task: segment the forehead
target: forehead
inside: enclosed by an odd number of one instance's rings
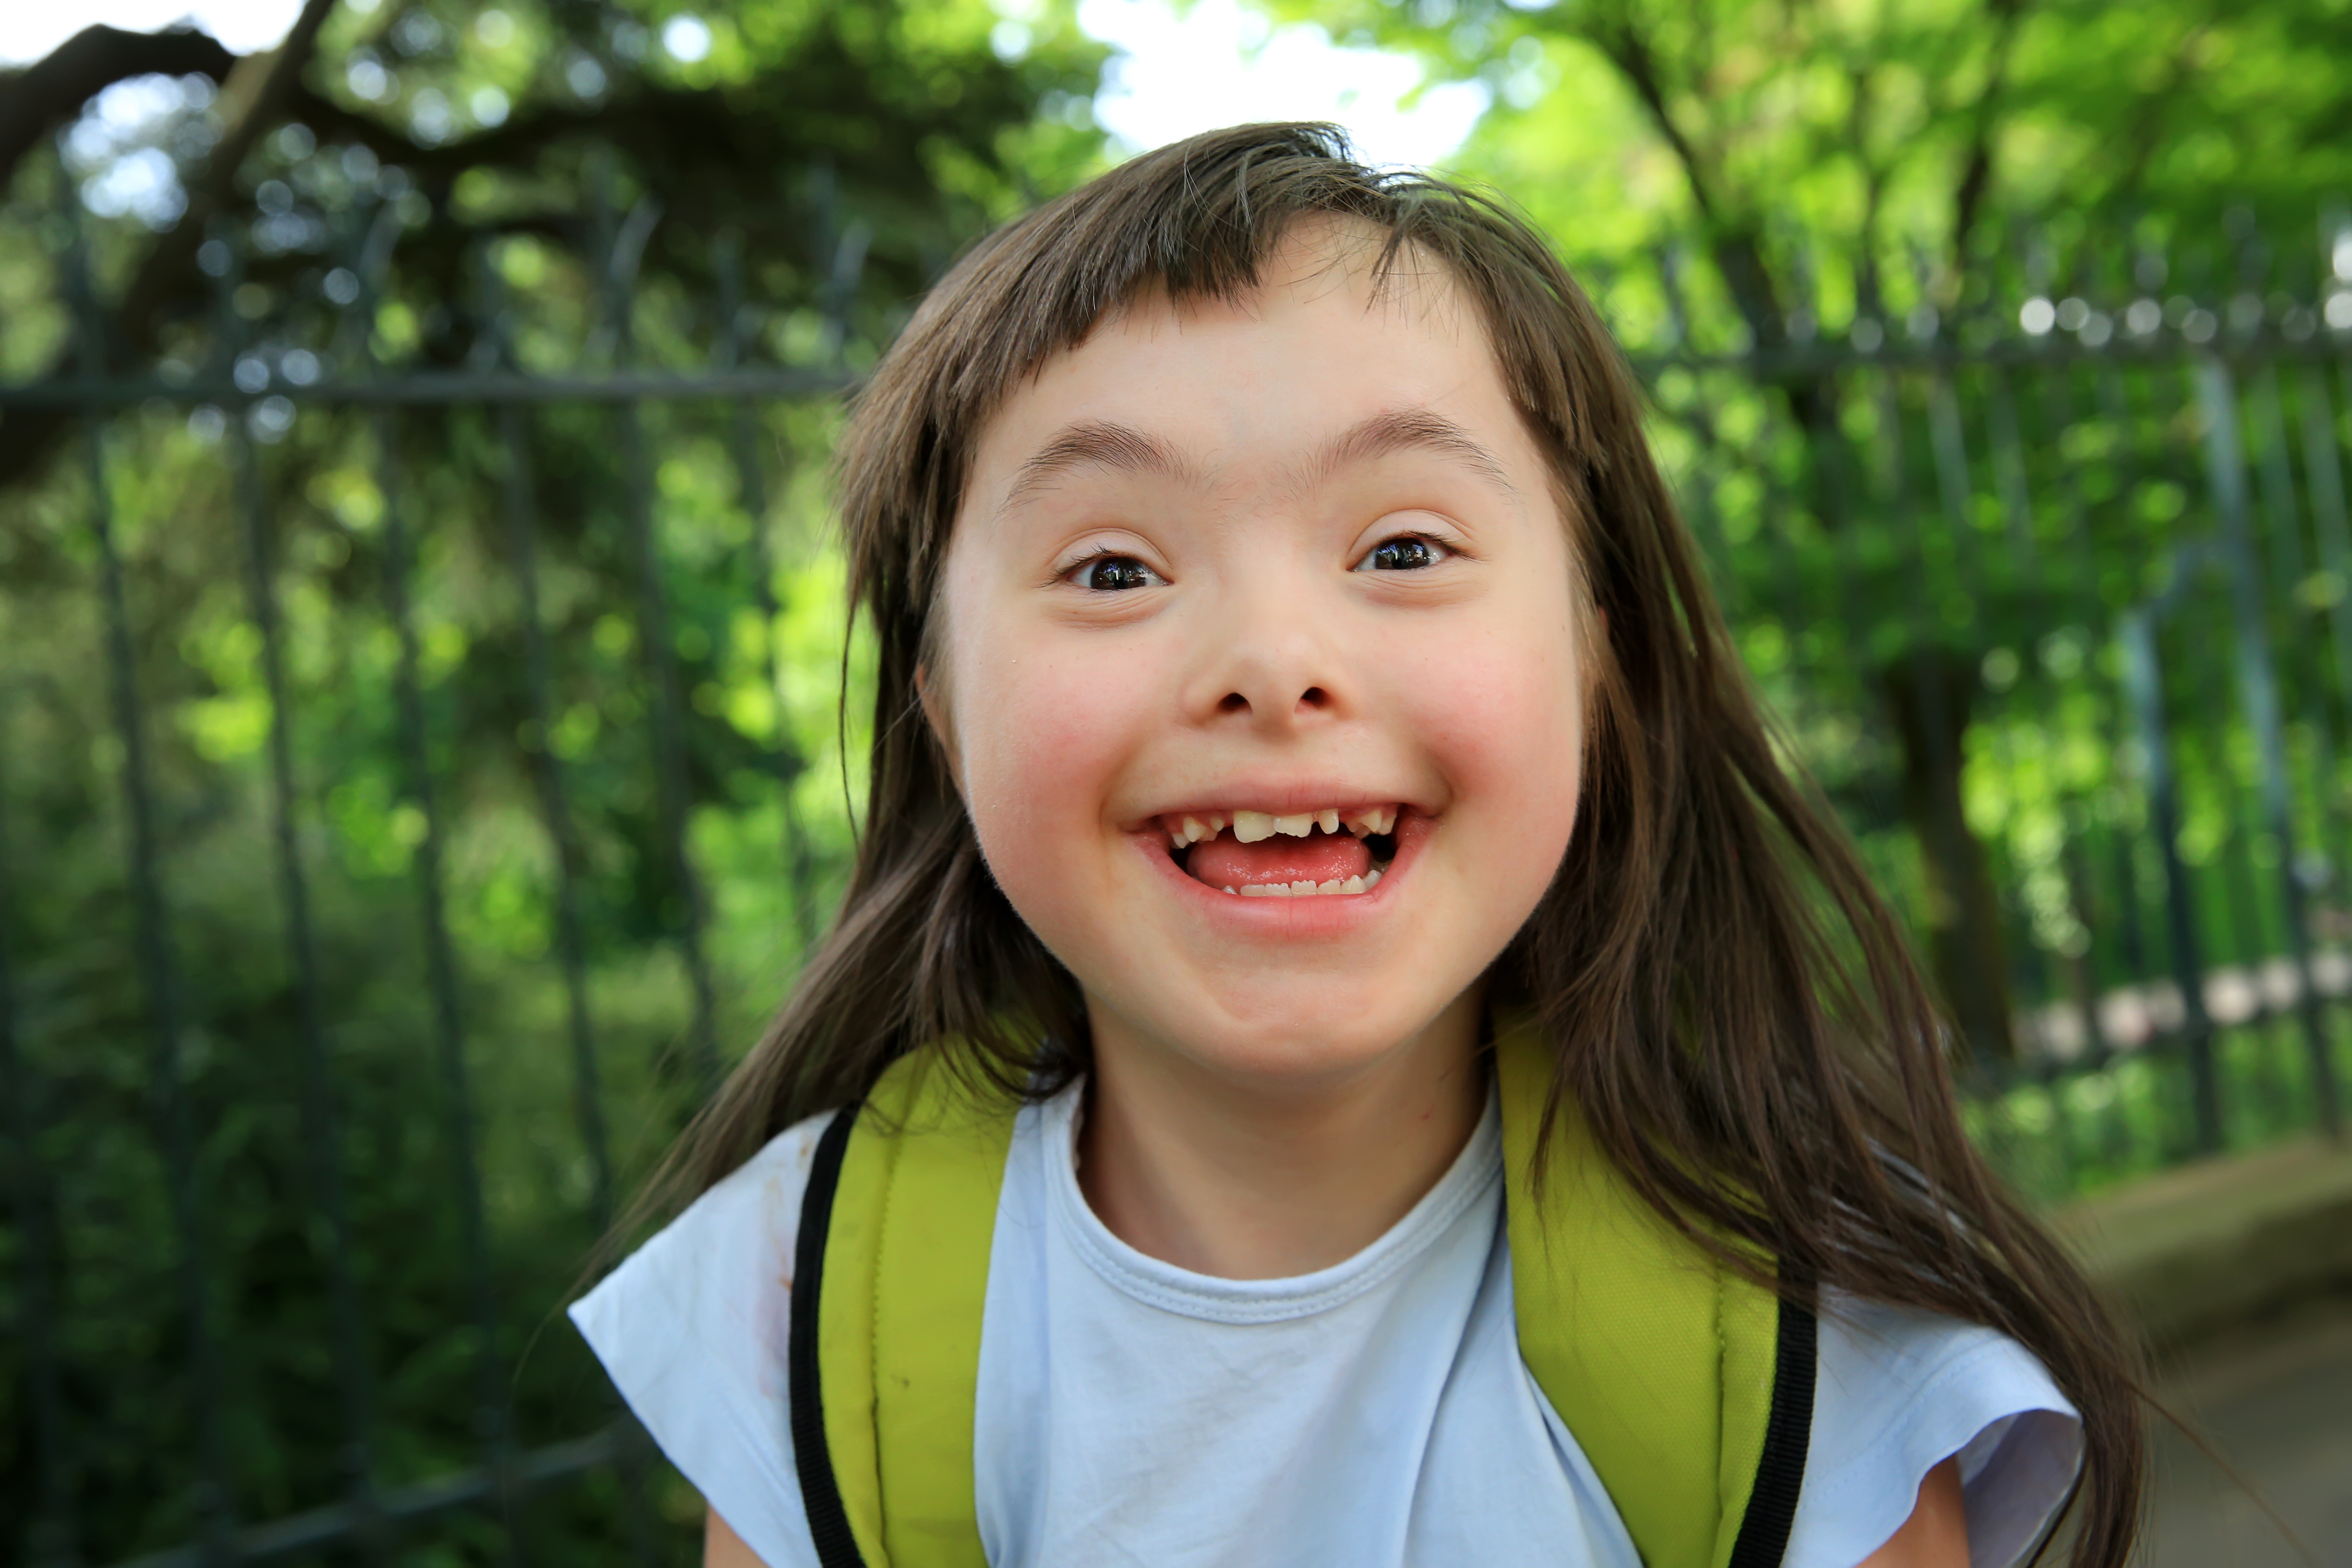
[[[1365,417],[1397,409],[1431,409],[1524,462],[1538,461],[1510,398],[1479,312],[1443,264],[1408,248],[1379,267],[1383,234],[1368,225],[1318,220],[1297,223],[1268,258],[1256,286],[1234,298],[1174,299],[1150,290],[1107,315],[1079,345],[1054,356],[1010,393],[980,431],[966,507],[1006,485],[1010,470],[1076,422],[1104,422],[1150,432],[1215,467],[1310,448]]]
[[[1165,330],[1207,331],[1252,324],[1277,327],[1302,316],[1328,319],[1334,327],[1367,334],[1401,332],[1444,341],[1473,352],[1486,352],[1486,336],[1474,307],[1449,268],[1430,253],[1408,243],[1391,247],[1389,231],[1360,219],[1309,215],[1292,223],[1266,256],[1253,286],[1227,298],[1203,294],[1175,299],[1162,287],[1148,286],[1104,317],[1077,353],[1103,337]]]

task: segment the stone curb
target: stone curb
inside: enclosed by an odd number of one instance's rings
[[[2352,1144],[2305,1139],[2255,1152],[2200,1163],[2063,1208],[2053,1216],[2055,1227],[2096,1280],[2108,1288],[2158,1350],[2177,1349],[2287,1308],[2302,1299],[2352,1289]]]

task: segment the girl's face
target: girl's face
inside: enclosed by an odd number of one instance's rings
[[[1577,807],[1586,686],[1574,561],[1550,475],[1508,398],[1475,312],[1433,266],[1376,291],[1362,246],[1326,226],[1298,233],[1255,294],[1234,304],[1142,302],[1115,316],[1012,395],[983,430],[944,569],[944,635],[926,689],[989,866],[1018,912],[1083,985],[1097,1035],[1174,1053],[1223,1078],[1308,1080],[1370,1066],[1414,1040],[1473,987],[1533,909],[1563,856]]]

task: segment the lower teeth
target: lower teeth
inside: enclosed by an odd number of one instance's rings
[[[1381,879],[1383,868],[1375,867],[1361,877],[1318,883],[1303,880],[1284,884],[1251,884],[1237,889],[1230,885],[1223,888],[1223,892],[1246,897],[1305,897],[1370,892]]]

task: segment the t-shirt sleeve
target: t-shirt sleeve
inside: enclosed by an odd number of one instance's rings
[[[1854,1568],[1907,1521],[1927,1472],[1948,1458],[1958,1458],[1973,1568],[2010,1568],[2023,1558],[2064,1499],[2081,1461],[2080,1416],[2033,1354],[1996,1331],[1920,1311],[1833,1298],[1822,1315],[1811,1444],[1785,1561],[1791,1568]]]
[[[818,1561],[803,1510],[790,1429],[787,1346],[794,1247],[801,1205],[815,1143],[828,1118],[819,1117],[788,1129],[646,1243],[569,1310],[620,1393],[662,1451],[768,1568],[816,1568]]]

